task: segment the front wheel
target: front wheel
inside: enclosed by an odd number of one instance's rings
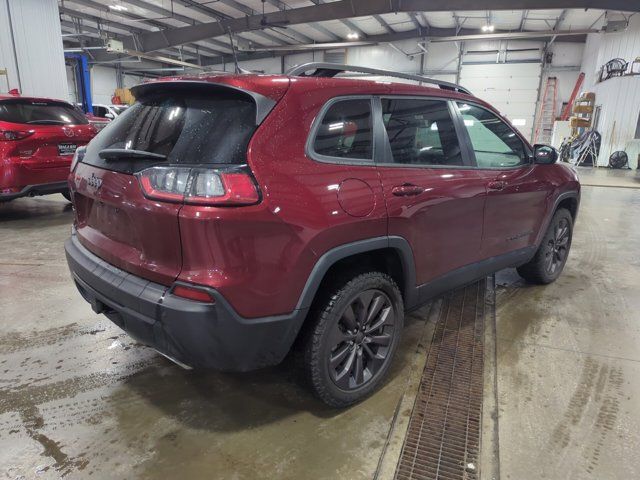
[[[327,295],[314,311],[304,348],[304,370],[314,393],[329,406],[345,407],[363,399],[377,389],[383,382],[397,348],[403,326],[404,315],[402,298],[399,289],[391,277],[380,272],[371,272],[356,276]]]
[[[567,260],[572,240],[573,220],[569,211],[563,208],[557,210],[552,219],[541,243],[533,259],[526,264],[517,268],[518,273],[526,280],[533,283],[546,284],[553,282],[558,278],[562,271]]]

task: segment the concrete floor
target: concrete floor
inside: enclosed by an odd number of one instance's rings
[[[541,287],[526,285],[512,269],[499,272],[496,277],[497,346],[500,470],[502,479],[623,479],[640,478],[640,465],[636,462],[640,444],[640,207],[640,190],[636,189],[584,186],[582,200],[570,257],[562,276],[553,284]],[[608,171],[600,170],[593,175],[606,175]]]
[[[69,234],[72,211],[60,196],[51,196],[0,204],[0,242],[4,253],[0,266],[0,478],[226,478],[366,479],[393,471],[393,424],[405,422],[433,328],[426,308],[411,315],[390,380],[380,392],[358,406],[339,412],[324,407],[293,379],[288,364],[264,371],[239,375],[186,372],[148,349],[136,344],[103,317],[94,315],[70,282],[61,245]],[[635,460],[640,442],[640,233],[640,189],[585,187],[571,257],[561,280],[545,288],[526,285],[510,269],[497,275],[497,384],[499,451],[499,471],[503,479],[639,478],[640,469]]]
[[[640,170],[624,169],[611,169],[604,167],[576,167],[582,186],[598,186],[609,187],[632,188],[640,188]]]

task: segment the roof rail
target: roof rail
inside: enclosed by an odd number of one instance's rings
[[[365,67],[339,64],[314,62],[299,65],[291,68],[286,75],[297,76],[333,77],[343,72],[351,72],[399,78],[437,85],[442,89],[450,90],[471,95],[470,91],[463,87],[457,84],[421,76],[422,75],[409,74]],[[310,71],[314,72],[307,74]]]

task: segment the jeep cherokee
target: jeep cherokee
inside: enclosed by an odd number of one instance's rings
[[[344,70],[395,76],[401,74],[326,64],[307,64],[285,75],[219,74],[165,78],[133,87],[137,102],[105,128],[75,157],[69,181],[75,209],[74,231],[64,247],[76,287],[97,313],[102,313],[136,339],[184,366],[239,372],[280,363],[294,345],[312,389],[326,403],[340,408],[360,400],[380,386],[389,368],[402,331],[404,314],[439,294],[506,267],[516,267],[524,279],[541,284],[556,280],[566,262],[579,202],[580,185],[573,169],[555,162],[557,154],[551,147],[533,146],[493,108],[458,85],[405,75],[430,86],[333,77]]]

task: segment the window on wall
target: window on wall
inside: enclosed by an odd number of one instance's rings
[[[338,158],[372,160],[372,132],[371,103],[370,99],[350,99],[338,101],[332,104],[326,112],[316,133],[313,146],[315,153],[324,156]]]
[[[476,159],[477,166],[481,168],[491,168],[512,167],[524,164],[529,162],[524,144],[511,127],[491,112],[483,108],[473,105],[458,102],[458,107],[466,129],[469,135]]]
[[[463,165],[460,147],[453,122],[446,102],[439,100],[401,99],[382,99],[383,118],[394,163],[428,165]]]
[[[639,113],[635,132],[634,139],[640,139],[640,113]]]

